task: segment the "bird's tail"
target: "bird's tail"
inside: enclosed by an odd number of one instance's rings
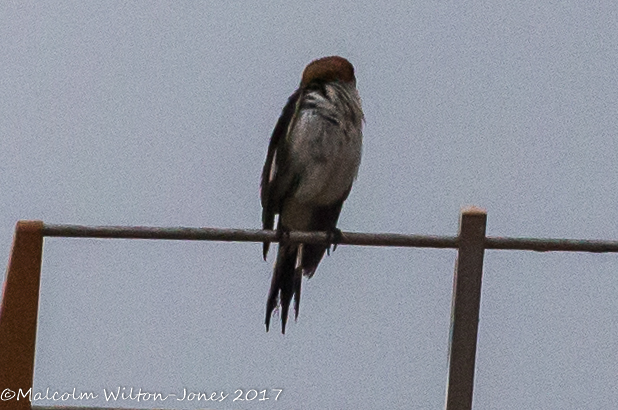
[[[309,244],[304,244],[302,251],[302,268],[304,276],[311,278],[314,274],[320,262],[324,255],[327,250],[327,247],[323,245]]]
[[[285,334],[285,329],[288,317],[289,304],[294,296],[295,319],[298,317],[302,277],[302,267],[296,267],[300,244],[292,244],[280,244],[278,251],[277,258],[272,278],[271,285],[268,297],[265,322],[267,332],[269,329],[271,316],[279,301],[281,308],[282,333]]]

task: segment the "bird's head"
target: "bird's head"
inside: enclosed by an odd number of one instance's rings
[[[355,85],[356,81],[352,64],[345,58],[337,56],[328,56],[313,61],[307,65],[303,72],[301,83],[301,87],[305,87],[312,82],[318,81],[325,82],[338,81]]]

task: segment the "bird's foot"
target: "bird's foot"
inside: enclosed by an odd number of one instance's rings
[[[331,249],[331,244],[332,246],[332,251],[334,252],[341,241],[342,237],[342,232],[341,230],[337,228],[333,228],[333,229],[327,232],[328,237],[329,245],[327,248],[327,253],[330,257]]]

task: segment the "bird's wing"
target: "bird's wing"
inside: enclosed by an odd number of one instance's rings
[[[299,88],[289,98],[279,118],[271,136],[266,159],[261,178],[260,190],[262,209],[262,221],[263,229],[273,229],[275,214],[279,213],[281,203],[285,194],[289,192],[291,184],[294,178],[290,178],[286,173],[286,169],[288,166],[285,138],[290,129],[298,110],[298,104],[302,92]],[[265,259],[268,251],[269,242],[264,242],[263,255]]]

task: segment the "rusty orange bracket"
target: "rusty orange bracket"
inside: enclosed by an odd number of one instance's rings
[[[32,388],[33,380],[36,335],[43,243],[43,221],[19,221],[16,225],[15,233],[6,276],[2,291],[2,303],[0,307],[0,394],[5,395],[0,403],[0,408],[8,408],[18,410],[30,410],[31,404],[27,397],[16,397],[20,390],[25,393]],[[16,395],[13,399],[7,400],[6,389],[13,391]]]

